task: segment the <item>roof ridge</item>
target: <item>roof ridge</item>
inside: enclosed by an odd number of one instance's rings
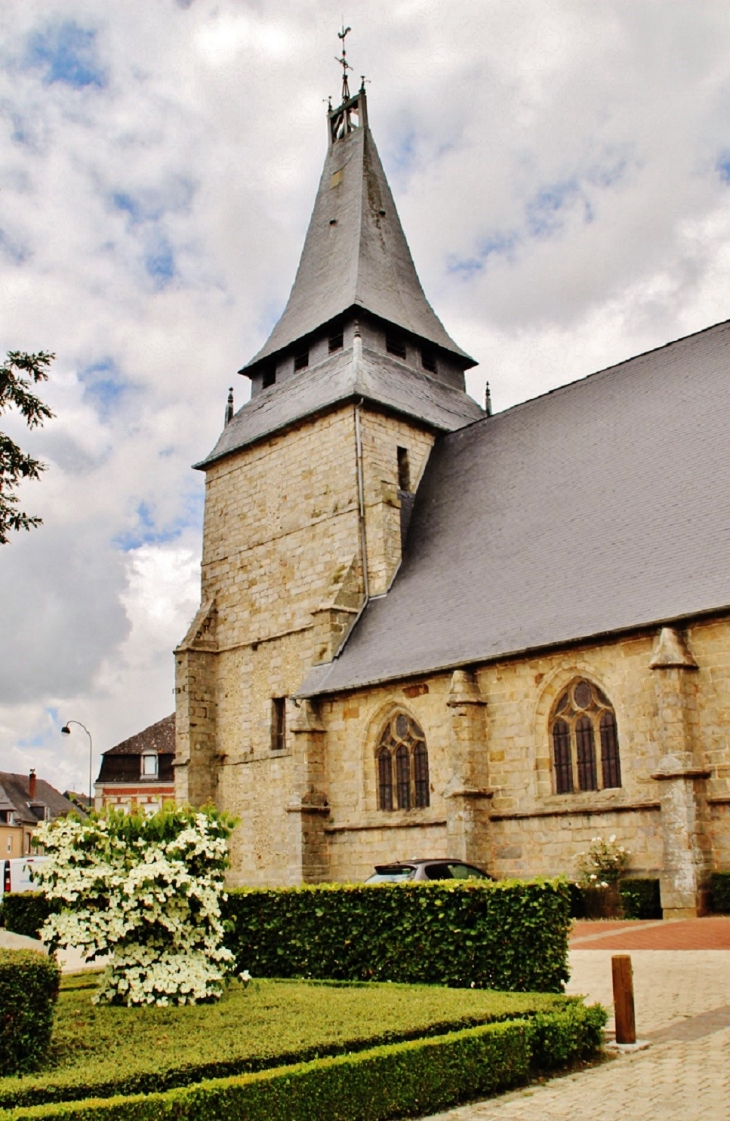
[[[662,344],[586,374],[511,405],[490,415],[475,419],[456,430],[447,434],[444,439],[459,435],[481,424],[493,423],[516,413],[540,401],[567,391],[578,385],[588,382],[603,375],[607,375],[617,370],[677,345],[724,327],[730,328],[730,319],[727,319]]]

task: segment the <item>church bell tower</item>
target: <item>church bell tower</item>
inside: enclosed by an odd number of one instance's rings
[[[327,880],[328,756],[337,738],[324,713],[296,695],[311,667],[335,659],[369,599],[386,593],[400,563],[413,496],[437,436],[483,417],[483,411],[465,392],[464,371],[475,362],[451,340],[423,293],[369,126],[365,88],[350,95],[343,29],[343,84],[341,104],[327,111],[327,154],[296,278],[284,312],[261,350],[239,371],[251,381],[251,399],[228,420],[215,447],[197,467],[206,473],[206,490],[200,610],[176,652],[176,798],[197,805],[211,802],[241,819],[232,839],[232,883],[275,884]]]

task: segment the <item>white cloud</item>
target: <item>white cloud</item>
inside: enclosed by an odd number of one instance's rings
[[[337,95],[340,5],[328,0],[208,0],[100,5],[92,0],[25,0],[0,11],[0,280],[4,297],[0,349],[54,349],[59,355],[45,394],[57,418],[32,435],[7,416],[8,429],[50,464],[44,479],[23,489],[24,504],[46,524],[0,551],[0,769],[35,767],[58,786],[84,784],[84,734],[59,739],[58,720],[79,718],[91,728],[97,753],[172,710],[172,654],[195,608],[203,479],[188,466],[208,453],[219,433],[229,384],[242,404],[247,390],[235,371],[258,349],[289,293],[320,172],[326,136],[323,97]],[[478,398],[488,377],[499,408],[726,317],[730,299],[730,74],[730,10],[720,0],[589,4],[572,0],[507,3],[364,0],[349,17],[348,57],[369,79],[370,120],[427,293],[455,339],[481,362],[469,381]]]

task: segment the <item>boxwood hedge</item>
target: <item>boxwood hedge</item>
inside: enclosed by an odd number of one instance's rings
[[[537,1071],[587,1056],[600,1048],[606,1016],[604,1009],[573,1004],[565,1010],[529,1020],[513,1020],[469,1029],[437,1037],[387,1045],[368,1050],[255,1073],[213,1080],[160,1093],[24,1107],[0,1113],[4,1121],[148,1121],[169,1118],[178,1121],[219,1121],[223,1117],[239,1117],[248,1121],[311,1121],[313,1117],[337,1121],[385,1121],[389,1118],[427,1114],[522,1083]]]
[[[49,901],[42,892],[29,892],[25,893],[8,893],[4,895],[0,904],[0,926],[10,931],[33,938],[38,938],[40,930],[49,915],[58,909],[56,901]]]
[[[60,971],[55,961],[38,951],[0,948],[0,1074],[12,1074],[30,1071],[37,1067],[46,1055],[52,1029],[54,1005],[59,991]]]
[[[710,883],[711,905],[713,911],[717,913],[730,913],[730,872],[717,872],[712,875]]]
[[[295,977],[437,983],[460,987],[476,987],[529,992],[560,992],[568,976],[567,962],[570,919],[570,892],[566,880],[480,882],[476,881],[363,885],[334,884],[273,889],[240,889],[229,893],[223,909],[229,929],[227,942],[236,954],[238,967],[260,977]]]

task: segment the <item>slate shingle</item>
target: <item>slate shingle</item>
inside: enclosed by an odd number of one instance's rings
[[[730,410],[730,323],[725,322],[441,437],[434,448],[417,495],[402,566],[389,594],[369,604],[339,658],[311,671],[300,693],[314,695],[481,661],[726,608],[730,605],[730,451],[727,439]]]

